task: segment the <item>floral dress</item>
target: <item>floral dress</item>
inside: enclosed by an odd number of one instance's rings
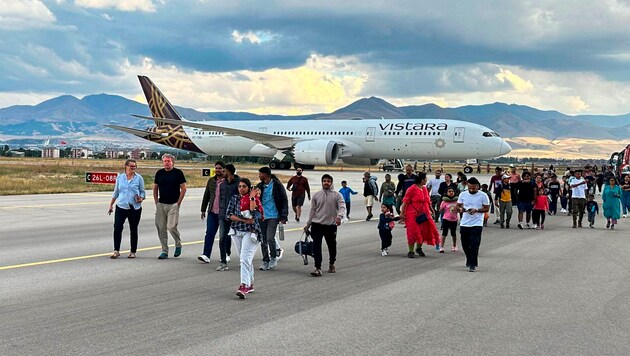
[[[440,243],[440,235],[434,221],[431,216],[430,206],[431,202],[428,190],[424,186],[421,188],[414,184],[406,192],[402,202],[405,204],[405,221],[407,232],[407,240],[408,244],[418,243],[419,244],[425,243],[428,245],[434,245]],[[426,214],[427,220],[421,224],[416,224],[416,217],[422,212]]]

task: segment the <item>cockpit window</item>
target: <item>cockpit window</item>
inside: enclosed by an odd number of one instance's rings
[[[483,135],[485,137],[500,137],[500,135],[498,133],[494,132],[483,132],[482,136]]]

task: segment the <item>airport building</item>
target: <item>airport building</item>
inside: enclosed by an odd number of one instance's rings
[[[41,157],[44,158],[60,158],[60,151],[58,148],[52,147],[47,147],[42,149]]]

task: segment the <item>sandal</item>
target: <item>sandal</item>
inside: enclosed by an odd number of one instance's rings
[[[310,273],[311,275],[312,276],[317,277],[321,277],[322,275],[321,269],[317,269]]]
[[[127,258],[136,258],[136,254],[134,253],[130,253]]]
[[[110,257],[111,259],[115,259],[119,257],[120,255],[121,254],[117,251],[114,251]]]

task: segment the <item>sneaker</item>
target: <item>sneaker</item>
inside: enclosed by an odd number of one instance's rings
[[[328,271],[326,272],[331,273],[336,273],[336,270],[335,265],[331,264],[330,263]]]
[[[578,225],[579,228],[582,228],[583,227],[581,222],[579,222]]]
[[[441,245],[437,244],[435,246],[436,251],[440,251],[440,246]]]
[[[444,253],[445,252],[443,248],[441,246],[439,249],[439,253]]]
[[[623,214],[622,217],[622,218],[626,218],[627,216],[627,214]]]
[[[593,224],[591,222],[589,225],[590,228],[594,228]]]
[[[198,256],[198,260],[204,263],[210,263],[210,258],[202,254]]]
[[[475,270],[474,266],[469,266],[468,269],[469,272],[475,272]]]
[[[418,247],[416,250],[416,252],[419,256],[424,257],[426,256],[424,252],[423,252],[421,247]]]
[[[270,269],[275,269],[273,268],[277,267],[277,259],[275,258],[271,258],[269,262],[268,267]]]
[[[310,273],[312,275],[310,276],[317,277],[321,277],[322,275],[321,269],[315,269],[314,271]]]
[[[410,258],[415,258],[415,253],[413,252],[408,252],[407,257]]]
[[[258,268],[260,269],[258,270],[265,271],[269,270],[269,262],[263,261],[262,265]]]
[[[162,260],[163,259],[168,259],[168,254],[166,252],[162,252],[158,257],[158,259]]]
[[[528,222],[526,225],[527,230],[528,229],[532,229],[532,227]]]
[[[522,230],[523,228],[523,224],[522,223],[518,223],[517,227]]]
[[[610,228],[612,230],[614,230],[614,226],[616,225],[612,224]]]
[[[174,254],[174,257],[179,257],[181,255],[182,249],[181,247],[176,247]]]
[[[245,285],[241,284],[236,292],[236,295],[241,299],[246,299],[247,289]]]
[[[499,224],[500,224],[500,220],[498,219],[492,224],[496,224],[494,225]]]
[[[216,269],[216,271],[224,271],[228,270],[228,268],[227,264],[225,264],[221,263]]]
[[[541,224],[540,227],[540,229],[544,229],[544,224]]]
[[[610,222],[609,220],[606,225],[606,228],[610,228],[611,223]]]
[[[504,224],[500,224],[500,228],[503,229],[505,228]]]
[[[281,249],[277,249],[276,252],[277,256],[277,260],[280,260],[282,258],[284,251],[284,249],[280,248]]]
[[[381,254],[382,257],[387,256],[387,253],[385,249],[382,249]]]
[[[252,284],[248,287],[246,287],[246,293],[248,294],[254,292],[255,292],[254,287],[254,285]]]
[[[458,252],[458,248],[456,246],[452,248],[455,250],[453,250],[454,252]]]
[[[577,224],[575,223],[573,223],[572,228],[577,228]]]
[[[451,247],[451,252],[456,252],[457,250],[458,249],[454,246]]]
[[[111,259],[115,259],[119,257],[120,255],[119,251],[113,251],[112,255],[110,257]]]
[[[506,225],[507,230],[508,229],[510,228],[510,224],[508,222]]]
[[[366,218],[366,221],[370,221],[373,216],[372,214],[368,214]]]
[[[231,260],[230,255],[226,255],[226,263],[229,263]]]
[[[534,224],[533,224],[531,228],[534,229],[539,229],[538,225]]]

